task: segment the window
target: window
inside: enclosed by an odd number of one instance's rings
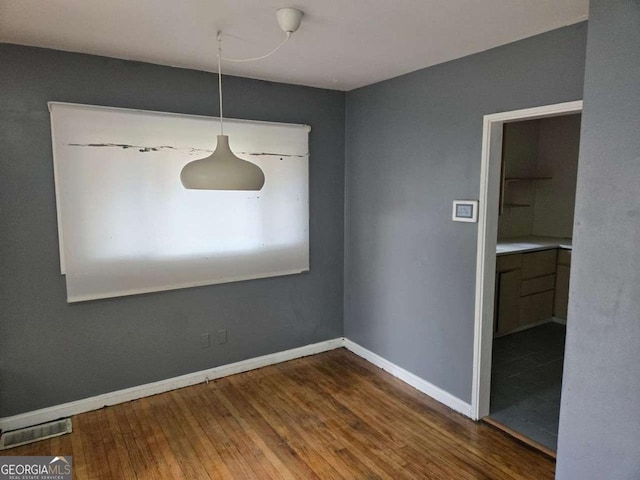
[[[304,272],[309,268],[308,209],[308,126],[235,120],[225,120],[225,133],[229,135],[231,147],[238,156],[258,164],[265,173],[265,185],[260,192],[185,190],[180,183],[180,171],[187,162],[209,155],[215,145],[220,120],[214,118],[51,102],[50,106],[61,266],[67,285],[67,301],[71,302]]]

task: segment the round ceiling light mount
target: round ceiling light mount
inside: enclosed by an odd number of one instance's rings
[[[303,12],[295,8],[285,7],[287,8],[281,8],[277,10],[277,20],[282,30],[289,35],[297,31],[300,25],[303,16]]]

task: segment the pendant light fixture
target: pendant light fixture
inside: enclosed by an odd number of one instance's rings
[[[186,189],[215,190],[233,190],[254,191],[261,190],[265,182],[265,177],[261,168],[255,164],[237,157],[230,148],[228,135],[224,135],[222,81],[221,61],[243,62],[263,59],[273,54],[288,41],[292,33],[298,29],[302,16],[302,12],[293,8],[283,8],[278,10],[277,15],[278,22],[287,35],[285,40],[269,53],[260,57],[245,59],[230,59],[222,57],[221,32],[217,32],[218,89],[220,113],[220,133],[217,137],[217,146],[213,153],[207,157],[190,162],[182,169],[180,177],[183,185]]]

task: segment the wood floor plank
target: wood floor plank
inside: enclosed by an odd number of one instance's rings
[[[334,399],[348,403],[358,422],[355,426],[361,425],[360,429],[365,430],[366,437],[377,439],[379,443],[388,446],[384,454],[395,457],[395,463],[400,466],[399,478],[418,478],[425,474],[413,460],[424,451],[428,451],[432,454],[439,448],[439,444],[427,443],[423,437],[424,430],[419,430],[422,435],[415,435],[414,419],[401,419],[397,408],[380,402],[375,391],[365,391],[366,385],[355,385],[352,393],[344,394],[334,388],[333,384],[327,383],[324,377],[317,385],[327,394],[331,394]],[[437,463],[430,463],[428,470],[433,475],[443,474],[444,459],[440,457],[441,461]],[[468,472],[461,472],[460,479],[467,478]],[[351,401],[357,397],[360,401]]]
[[[410,417],[404,419],[404,425],[411,425],[416,423],[433,435],[424,436],[425,439],[438,439],[439,448],[446,446],[447,450],[460,456],[460,462],[467,462],[469,455],[476,456],[473,464],[475,469],[479,467],[490,474],[489,478],[499,478],[500,471],[515,478],[529,478],[530,457],[517,454],[514,463],[512,455],[513,451],[508,448],[502,449],[498,443],[498,448],[487,449],[487,445],[497,440],[512,440],[508,437],[502,436],[497,439],[488,432],[485,438],[486,442],[478,443],[471,434],[475,430],[468,425],[468,420],[455,412],[449,411],[443,411],[444,415],[436,415],[425,403],[421,393],[396,379],[389,378],[387,382],[381,381],[377,372],[368,372],[377,374],[362,385],[363,389],[369,390],[366,397],[374,401],[379,399],[388,404],[376,406],[376,410],[384,411],[390,408],[400,416],[409,411]],[[370,370],[372,366],[361,359],[355,359],[354,363],[361,363],[366,370]],[[490,456],[497,458],[497,462],[490,463],[485,459]],[[476,432],[483,427],[482,423],[473,424]],[[553,477],[553,462],[548,471],[548,476]],[[398,383],[394,389],[389,390],[389,384]],[[417,403],[413,404],[411,398],[418,399]],[[441,410],[444,406],[438,404],[436,408]],[[450,442],[441,442],[446,437]],[[349,382],[348,378],[341,377],[344,381]],[[343,367],[333,367],[339,370]],[[428,399],[431,404],[435,401]],[[383,377],[389,374],[383,373]],[[362,389],[358,389],[359,394]]]
[[[326,378],[318,376],[317,372],[310,370],[307,374],[319,379],[317,383],[319,393],[329,396],[340,405],[342,409],[350,415],[344,420],[349,423],[352,431],[360,433],[360,441],[365,449],[368,441],[372,440],[379,446],[379,455],[383,456],[387,462],[396,465],[397,470],[408,473],[410,478],[414,478],[417,472],[413,472],[413,458],[404,454],[415,448],[415,439],[411,439],[397,428],[393,430],[385,427],[397,423],[395,416],[384,417],[384,411],[380,410],[373,417],[369,414],[375,410],[370,407],[372,399],[369,395],[363,395],[358,402],[352,401],[354,397],[347,395],[341,395]],[[351,387],[355,393],[361,394],[363,389],[356,384]],[[396,477],[400,474],[394,471]],[[413,430],[407,429],[408,433]]]
[[[249,435],[244,427],[244,420],[240,414],[233,408],[229,408],[229,404],[225,399],[224,395],[219,391],[226,386],[227,382],[217,385],[211,385],[206,394],[213,395],[211,399],[218,410],[228,421],[223,424],[223,428],[227,431],[234,443],[243,454],[242,456],[253,455],[254,462],[252,465],[256,470],[256,474],[261,478],[267,478],[276,479],[281,477],[289,479],[293,478],[291,472],[285,467],[279,464],[270,448],[261,441],[256,442],[256,437]]]
[[[307,429],[302,425],[299,416],[292,414],[285,407],[286,403],[273,395],[268,399],[259,394],[259,390],[264,384],[258,371],[247,372],[249,381],[238,382],[239,376],[235,376],[229,379],[246,393],[247,401],[262,417],[269,426],[311,469],[314,473],[316,478],[351,478],[340,474],[333,463],[331,453],[324,448],[324,444],[318,445],[320,436],[316,433],[312,435],[307,435]]]
[[[155,425],[161,425],[165,438],[165,444],[169,445],[170,454],[167,456],[162,455],[164,459],[172,458],[179,468],[177,472],[172,475],[175,478],[182,478],[187,479],[196,478],[200,478],[204,480],[212,480],[212,477],[208,473],[202,458],[198,456],[191,439],[182,427],[183,418],[176,419],[170,396],[164,395],[154,397],[148,406],[148,415],[152,418]]]
[[[163,420],[162,413],[154,409],[152,405],[156,403],[158,399],[165,397],[156,396],[149,399],[145,398],[136,403],[137,408],[136,413],[138,420],[145,430],[150,449],[155,453],[158,458],[162,459],[162,469],[166,471],[168,477],[178,480],[186,480],[195,477],[189,476],[192,472],[187,468],[185,471],[183,460],[178,458],[179,454],[175,452],[174,443],[171,436],[174,432],[171,425],[167,425]]]
[[[269,479],[274,478],[271,474],[272,467],[265,458],[262,451],[254,447],[249,439],[243,436],[238,422],[215,397],[212,393],[218,387],[215,381],[210,383],[206,389],[200,391],[200,400],[204,409],[210,412],[209,420],[217,424],[217,429],[223,434],[226,441],[227,449],[232,453],[236,466],[246,471],[241,478]]]
[[[322,384],[326,382],[321,371],[299,372],[301,376],[300,382],[304,381],[305,376],[315,377],[316,394],[321,396],[310,400],[310,409],[323,396],[329,399],[329,404],[324,407],[334,411],[334,413],[340,420],[340,425],[333,427],[340,430],[342,435],[349,440],[352,446],[358,452],[369,452],[373,458],[382,460],[382,466],[392,468],[383,474],[390,474],[394,478],[417,478],[418,476],[415,471],[411,471],[413,467],[409,460],[403,459],[397,452],[405,444],[397,439],[382,435],[379,429],[372,428],[357,412],[357,404],[353,402],[341,402],[332,394],[322,394]],[[431,471],[429,475],[434,476],[437,472]],[[338,410],[333,408],[333,404]]]
[[[86,423],[85,426],[81,431],[83,435],[83,442],[85,446],[85,456],[87,463],[88,470],[92,472],[91,476],[97,480],[106,480],[113,478],[111,474],[110,465],[115,462],[110,459],[106,452],[103,441],[104,434],[109,435],[111,431],[102,432],[100,424],[100,417],[101,410],[88,412],[83,419]]]
[[[265,406],[273,408],[276,419],[284,420],[292,428],[296,428],[302,440],[319,451],[318,459],[324,459],[342,476],[346,478],[360,478],[367,475],[368,470],[364,464],[359,461],[346,463],[342,455],[337,454],[347,449],[347,443],[328,426],[326,422],[328,414],[322,404],[311,410],[302,408],[291,390],[285,391],[280,389],[279,381],[271,382],[269,375],[265,375],[262,382],[273,394]],[[264,371],[257,371],[257,375],[262,375]],[[251,388],[250,384],[245,388]]]
[[[379,418],[371,423],[379,429],[383,429],[385,438],[399,433],[405,442],[404,451],[410,456],[421,451],[429,451],[431,455],[438,458],[440,462],[429,464],[433,474],[442,473],[434,470],[442,470],[455,454],[455,444],[448,444],[442,441],[443,434],[448,437],[450,433],[446,430],[437,430],[434,422],[425,422],[421,416],[410,410],[405,410],[405,406],[394,397],[388,397],[384,396],[370,384],[364,382],[356,385],[348,395],[354,408],[361,407],[361,414],[365,419],[369,412],[378,412]],[[478,478],[477,474],[466,470],[460,473],[460,479],[473,479]],[[324,384],[329,391],[336,391],[336,397],[341,398],[341,393],[335,384]],[[325,371],[324,381],[331,378],[332,372]],[[418,431],[422,433],[428,432],[432,435],[413,435]],[[393,412],[393,416],[385,415],[385,412]],[[423,428],[415,429],[416,424]]]
[[[295,455],[291,455],[289,449],[281,447],[285,443],[270,427],[266,422],[260,422],[251,417],[252,406],[242,401],[242,397],[233,395],[229,390],[228,383],[226,390],[219,389],[215,390],[216,397],[238,421],[239,425],[251,440],[263,453],[273,467],[271,471],[274,478],[279,478],[290,480],[297,478],[315,478],[313,472],[304,464],[299,462]],[[236,405],[245,407],[240,411]],[[253,429],[259,424],[259,429]]]
[[[218,457],[225,467],[220,469],[226,472],[233,478],[244,478],[253,479],[257,477],[249,464],[244,462],[240,453],[222,428],[215,415],[202,415],[202,411],[208,409],[200,397],[203,393],[202,385],[197,388],[183,389],[178,392],[181,400],[185,409],[187,419],[193,419],[197,424],[203,436],[203,440],[209,447],[211,457]]]
[[[50,439],[50,450],[44,454],[46,455],[63,456],[72,456],[73,448],[72,450],[71,435],[62,435],[57,437]]]
[[[155,444],[152,437],[147,434],[144,426],[140,423],[139,416],[136,412],[139,408],[139,402],[127,402],[129,403],[115,406],[116,413],[123,427],[125,434],[123,437],[127,446],[128,454],[136,475],[137,479],[152,478],[169,478],[166,471],[162,471],[161,466],[164,465],[163,455],[163,451],[158,452],[155,448]],[[180,471],[176,461],[170,468],[173,471]],[[166,443],[163,447],[170,448]]]
[[[115,450],[112,454],[118,459],[122,473],[122,478],[133,479],[137,477],[136,473],[130,459],[129,453],[126,447],[125,435],[122,431],[123,426],[118,421],[115,412],[115,408],[104,409],[106,417],[107,424],[105,428],[109,430],[113,439]]]
[[[89,480],[91,477],[88,468],[88,463],[85,456],[82,431],[85,426],[84,419],[87,414],[74,417],[73,422],[73,432],[69,435],[71,439],[73,462],[73,475],[76,480]]]
[[[173,391],[171,394],[172,399],[181,413],[181,415],[186,421],[183,425],[183,429],[192,442],[195,450],[206,468],[210,478],[226,480],[232,480],[233,476],[214,446],[206,435],[189,408],[180,392]]]
[[[286,414],[282,416],[273,413],[274,409],[269,407],[280,402],[278,398],[272,395],[269,400],[259,395],[257,390],[253,390],[254,384],[266,386],[259,375],[259,371],[251,372],[251,376],[237,376],[230,379],[237,393],[246,392],[246,402],[242,408],[243,411],[256,412],[251,418],[258,421],[257,426],[264,425],[263,429],[270,432],[271,442],[279,444],[276,453],[288,465],[293,466],[296,477],[302,477],[311,479],[322,478],[340,478],[336,471],[325,462],[317,462],[319,452],[315,449],[313,444],[300,436],[296,428],[301,423],[300,419]]]
[[[370,431],[362,432],[362,425],[352,413],[347,406],[337,403],[332,396],[324,395],[316,388],[312,389],[303,388],[313,376],[303,374],[296,376],[289,372],[284,378],[280,378],[281,387],[292,393],[293,400],[298,404],[299,408],[304,408],[311,413],[318,409],[329,413],[323,420],[331,430],[338,432],[345,443],[345,451],[352,453],[364,463],[370,471],[380,478],[394,480],[400,468],[391,458],[384,458],[385,452],[381,451],[380,440]],[[368,449],[362,448],[361,437],[365,437],[370,435],[367,441]],[[273,388],[280,388],[274,384]]]
[[[550,480],[554,478],[555,461],[484,423],[469,420],[344,349],[339,349],[202,384],[75,416],[71,434],[0,452],[0,455],[72,455],[75,479],[201,479],[208,480],[257,479],[361,479]]]

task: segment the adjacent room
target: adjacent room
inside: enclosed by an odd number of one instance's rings
[[[505,123],[503,133],[499,214],[496,250],[496,278],[490,419],[498,426],[518,432],[552,452],[556,452],[567,317],[575,199],[579,152],[581,114],[570,114],[539,119]]]
[[[0,0],[0,478],[153,479],[480,479],[637,480],[640,476],[640,371],[637,366],[640,343],[640,134],[640,5],[637,0],[387,2],[165,1]]]

